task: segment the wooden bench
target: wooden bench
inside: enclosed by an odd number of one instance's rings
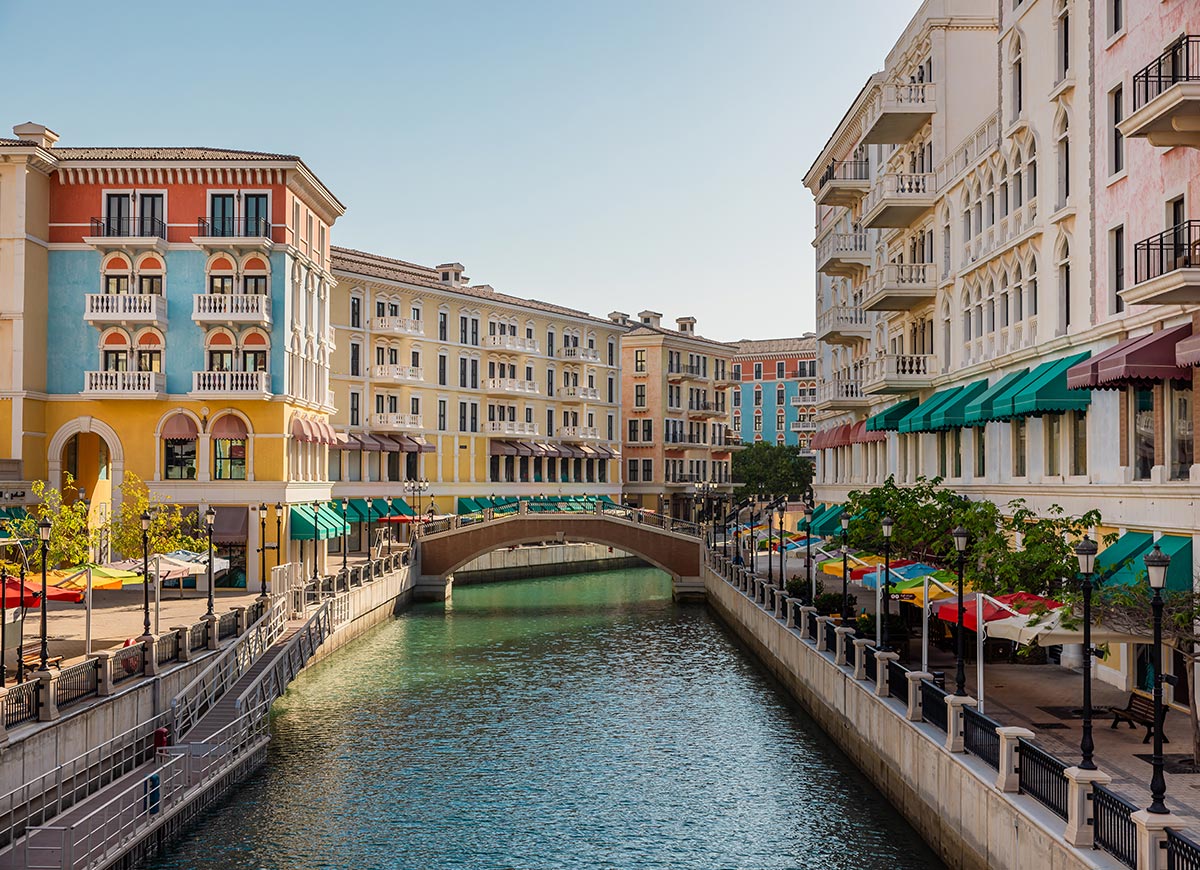
[[[28,653],[23,656],[22,663],[26,671],[36,671],[40,670],[41,664],[40,653]],[[64,656],[59,655],[57,656],[49,656],[47,659],[47,668],[58,668]]]
[[[1138,693],[1131,693],[1125,708],[1113,710],[1113,720],[1111,726],[1114,730],[1121,721],[1126,721],[1132,730],[1139,724],[1147,728],[1143,743],[1147,743],[1153,735],[1155,726],[1154,717],[1154,704],[1152,699]],[[1168,707],[1164,704],[1162,710],[1162,720],[1164,723]],[[1164,743],[1170,742],[1164,733],[1162,737]]]

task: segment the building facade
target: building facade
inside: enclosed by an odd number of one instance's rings
[[[926,1],[842,121],[805,179],[818,204],[817,234],[819,371],[818,498],[840,502],[849,490],[894,477],[902,483],[936,475],[961,492],[1001,504],[1021,497],[1036,511],[1058,503],[1071,514],[1101,508],[1100,537],[1164,536],[1180,581],[1190,586],[1196,559],[1195,420],[1188,341],[1199,296],[1194,272],[1194,200],[1198,175],[1197,103],[1200,8],[1183,0],[1031,0],[998,4]],[[1138,679],[1138,649],[1122,649],[1100,668],[1107,679],[1128,685]]]
[[[609,314],[610,320],[626,330],[620,345],[624,472],[624,491],[626,502],[645,509],[659,510],[679,518],[692,518],[708,492],[732,493],[731,456],[740,444],[730,427],[731,395],[736,388],[731,366],[735,346],[702,337],[696,333],[696,319],[688,317],[677,318],[677,329],[662,327],[660,312],[642,311],[635,321],[621,311]]]
[[[349,249],[333,249],[333,271],[337,280],[332,315],[336,338],[333,384],[333,425],[344,437],[342,449],[329,454],[329,474],[336,497],[403,497],[406,481],[425,479],[431,484],[414,508],[432,503],[438,513],[453,513],[478,497],[606,495],[616,501],[621,493],[619,347],[624,327],[573,309],[501,293],[486,285],[472,285],[458,262],[429,267]]]
[[[800,447],[805,453],[810,451],[812,438],[816,430],[816,342],[813,334],[796,338],[739,341],[731,365],[732,378],[741,385],[731,393],[731,428],[745,444],[761,441]]]

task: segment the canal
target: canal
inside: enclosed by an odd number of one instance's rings
[[[269,763],[151,866],[159,870],[261,868],[541,870],[545,868],[747,868],[842,868],[899,870],[942,866],[913,830],[771,679],[766,676],[704,607],[674,605],[667,576],[653,569],[459,587],[448,605],[422,604],[307,671],[275,706]]]

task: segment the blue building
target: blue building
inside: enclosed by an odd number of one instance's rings
[[[744,443],[763,441],[779,444],[797,445],[808,452],[816,426],[816,340],[812,332],[801,337],[739,341],[732,362],[731,375],[742,384],[733,394],[732,425]]]

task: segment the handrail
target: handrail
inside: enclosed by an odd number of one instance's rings
[[[333,630],[334,626],[330,607],[331,601],[350,595],[345,593],[333,599],[327,599],[288,641],[273,663],[255,678],[251,683],[235,700],[235,710],[253,709],[262,704],[268,705],[283,694],[286,688]]]

